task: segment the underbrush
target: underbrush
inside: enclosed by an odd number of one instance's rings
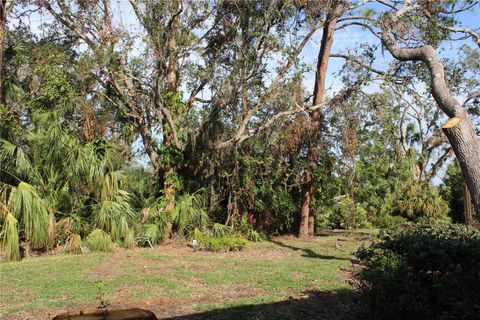
[[[237,236],[221,236],[223,237],[205,236],[200,242],[200,249],[208,251],[220,252],[237,251],[241,251],[247,248],[248,244],[247,240],[241,237]]]
[[[368,301],[369,309],[363,316],[367,319],[477,319],[480,312],[480,300],[478,296],[480,289],[480,231],[459,225],[446,225],[426,228],[414,227],[387,232],[380,235],[379,240],[367,247],[360,248],[355,254],[360,261],[363,268],[357,273],[357,285]]]

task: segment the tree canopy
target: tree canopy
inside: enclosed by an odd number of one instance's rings
[[[467,182],[476,210],[480,215],[480,142],[479,138],[480,60],[479,1],[289,0],[166,0],[90,1],[33,0],[1,1],[0,35],[0,209],[1,237],[9,259],[20,259],[20,248],[45,249],[62,246],[74,252],[83,238],[98,243],[112,241],[124,247],[154,245],[176,232],[189,239],[212,233],[221,234],[239,233],[255,241],[263,234],[294,233],[304,237],[321,228],[385,227],[410,221],[420,223],[460,221],[461,182]]]

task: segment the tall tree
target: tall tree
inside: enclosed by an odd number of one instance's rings
[[[457,158],[469,189],[472,195],[472,199],[478,216],[480,216],[480,143],[475,126],[470,119],[467,111],[452,95],[445,79],[444,65],[437,55],[434,48],[429,44],[412,48],[401,48],[392,36],[395,27],[400,25],[400,19],[404,16],[414,13],[425,14],[429,9],[442,11],[442,8],[434,8],[418,3],[413,4],[409,1],[403,1],[403,7],[398,8],[391,4],[390,7],[394,8],[394,12],[385,16],[382,22],[382,42],[395,59],[402,61],[421,61],[426,65],[430,74],[431,86],[431,92],[438,106],[449,118],[442,128],[452,146]],[[430,6],[435,6],[435,4],[430,4]]]
[[[311,133],[309,140],[309,146],[307,154],[307,165],[302,193],[303,200],[301,206],[299,233],[299,237],[307,237],[309,234],[309,230],[313,230],[313,226],[308,225],[313,223],[311,212],[311,206],[316,190],[316,186],[314,182],[314,171],[318,164],[320,153],[324,148],[320,144],[323,130],[322,125],[323,120],[322,107],[325,91],[325,86],[328,64],[331,52],[337,20],[344,9],[344,5],[340,2],[335,1],[327,10],[322,31],[322,37],[318,56],[314,89],[313,96],[313,105],[315,108],[311,115],[311,123],[309,129]]]
[[[4,81],[3,76],[3,67],[4,45],[6,29],[7,17],[7,0],[1,0],[0,5],[0,103],[3,103],[3,85]]]

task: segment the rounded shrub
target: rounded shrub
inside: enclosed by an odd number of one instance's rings
[[[113,243],[110,237],[107,233],[100,229],[95,229],[95,230],[91,232],[88,236],[86,240],[87,247],[92,251],[98,251],[109,252],[113,250]]]
[[[201,240],[200,244],[200,248],[207,251],[221,252],[236,251],[241,251],[247,248],[248,244],[247,240],[241,237],[237,236],[226,236],[220,237],[204,236]]]
[[[367,247],[360,248],[355,254],[363,266],[357,274],[358,285],[365,295],[370,309],[364,314],[367,319],[477,319],[480,312],[480,301],[478,295],[480,291],[480,231],[459,225],[445,225],[425,228],[416,226],[384,233],[379,236],[379,240]]]

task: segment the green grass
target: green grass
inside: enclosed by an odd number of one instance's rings
[[[172,248],[139,249],[107,253],[95,253],[80,255],[45,256],[26,259],[19,262],[0,263],[1,286],[0,301],[0,316],[19,313],[35,314],[40,318],[44,309],[77,309],[99,306],[99,295],[116,307],[146,303],[155,311],[155,306],[169,302],[174,309],[177,304],[188,306],[188,312],[205,312],[228,308],[238,311],[238,307],[272,303],[300,296],[305,290],[346,291],[352,290],[340,272],[340,268],[351,266],[351,253],[362,243],[352,235],[339,235],[322,236],[309,241],[290,239],[266,241],[251,244],[251,248],[245,252],[216,254],[180,249],[178,253]]]

